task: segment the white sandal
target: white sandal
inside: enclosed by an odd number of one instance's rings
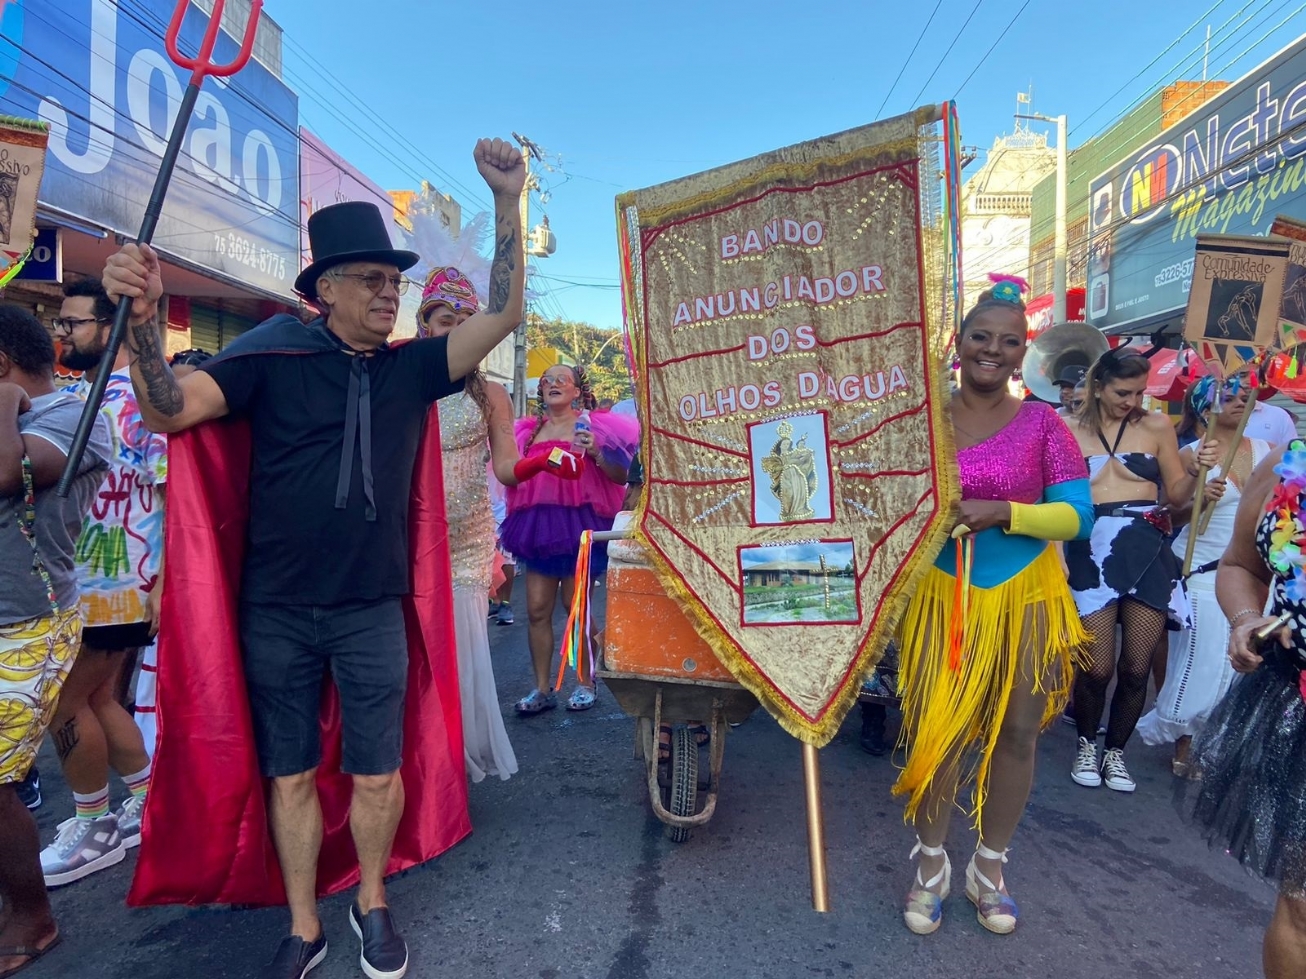
[[[933,847],[923,844],[918,837],[917,842],[910,855],[911,860],[916,858],[918,854],[931,857],[944,857],[943,867],[927,881],[922,880],[918,864],[912,889],[908,894],[903,916],[905,925],[914,933],[921,935],[931,934],[941,926],[942,902],[949,896],[951,872],[950,860],[944,846]],[[933,891],[934,887],[939,887],[938,892]]]
[[[976,868],[975,857],[1006,864],[1008,851],[994,851],[980,843],[967,867],[966,876],[966,896],[977,907],[977,919],[984,928],[996,934],[1009,934],[1015,931],[1019,915],[1018,905],[1009,895],[1002,891],[1005,882],[1000,874],[997,885]]]

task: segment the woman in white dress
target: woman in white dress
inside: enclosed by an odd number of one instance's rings
[[[486,477],[485,453],[488,440],[493,475],[510,486],[519,482],[513,471],[520,458],[513,432],[514,418],[510,400],[502,385],[488,381],[479,370],[468,377],[464,392],[438,401],[453,583],[453,600],[466,764],[471,781],[478,782],[490,775],[506,780],[518,770],[499,704],[488,641],[486,604],[492,576],[496,536]],[[475,288],[457,268],[433,268],[427,279],[418,316],[418,336],[443,336],[480,308]]]
[[[1190,769],[1188,756],[1192,738],[1228,690],[1234,674],[1228,658],[1229,624],[1215,596],[1216,568],[1232,536],[1236,511],[1251,473],[1272,449],[1264,440],[1243,437],[1228,474],[1217,467],[1208,472],[1204,507],[1213,507],[1207,531],[1197,537],[1191,573],[1186,582],[1192,613],[1191,627],[1169,634],[1169,653],[1165,682],[1151,711],[1140,720],[1137,731],[1146,744],[1175,743],[1172,770],[1180,778],[1199,775]],[[1190,412],[1207,424],[1206,439],[1230,445],[1253,393],[1244,378],[1228,381],[1220,389],[1214,378],[1195,382],[1188,394]],[[1193,528],[1191,521],[1176,537],[1172,548],[1182,561]],[[1212,403],[1218,388],[1223,399],[1223,411],[1212,411]],[[1181,450],[1185,457],[1195,451],[1196,444]]]

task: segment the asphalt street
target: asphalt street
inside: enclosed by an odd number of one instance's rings
[[[444,856],[391,881],[389,899],[411,948],[410,976],[435,979],[627,979],[844,977],[1126,979],[1250,979],[1260,976],[1260,940],[1274,893],[1206,843],[1182,819],[1165,750],[1131,744],[1128,758],[1140,788],[1132,795],[1080,788],[1069,780],[1074,731],[1058,722],[1041,743],[1037,785],[1009,858],[1007,881],[1023,912],[1018,933],[1002,938],[983,931],[964,897],[961,876],[974,841],[961,818],[950,844],[957,882],[940,931],[924,939],[906,931],[899,913],[913,867],[907,858],[914,839],[890,790],[894,763],[860,751],[856,709],[838,738],[821,752],[832,909],[827,915],[810,910],[800,747],[760,711],[727,739],[722,795],[713,821],[684,844],[671,843],[650,811],[641,766],[633,757],[633,723],[602,688],[597,707],[584,715],[556,711],[527,720],[507,717],[522,771],[509,781],[482,782],[470,789],[474,835]],[[75,975],[122,979],[257,976],[289,921],[283,910],[128,909],[123,902],[136,857],[53,894],[64,941],[55,953],[23,974],[33,979]],[[530,687],[521,589],[515,627],[489,627],[504,712]],[[360,977],[357,943],[346,922],[348,895],[323,902],[330,952],[313,979]],[[72,807],[48,743],[40,761],[47,803],[37,814],[45,843]]]

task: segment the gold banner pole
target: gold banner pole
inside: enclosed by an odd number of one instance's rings
[[[818,750],[810,744],[803,743],[803,758],[805,782],[812,901],[814,910],[819,913],[826,913],[829,909],[824,837],[821,803],[820,774]]]

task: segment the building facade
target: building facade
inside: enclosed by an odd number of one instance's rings
[[[987,275],[994,272],[1025,275],[1028,262],[1032,190],[1046,174],[1055,170],[1055,152],[1048,145],[1046,136],[1018,126],[1014,134],[998,137],[989,151],[984,166],[963,186],[962,251],[965,261],[964,308],[972,306],[981,292],[993,285]]]

